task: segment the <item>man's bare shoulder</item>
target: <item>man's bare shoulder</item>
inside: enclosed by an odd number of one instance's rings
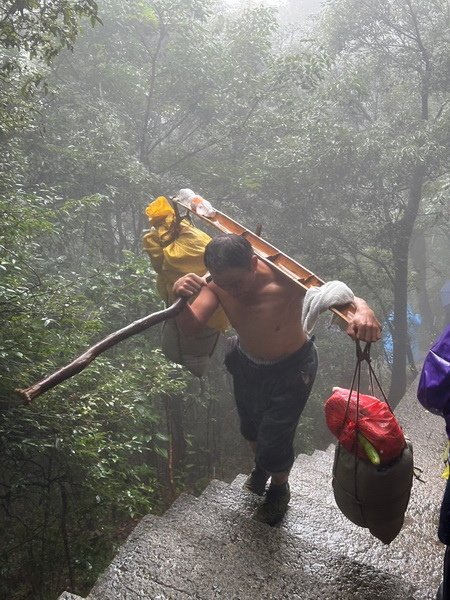
[[[281,272],[276,268],[260,260],[258,266],[258,270],[260,267],[260,273],[264,282],[271,288],[279,291],[279,293],[288,295],[289,297],[296,296],[299,298],[303,298],[304,292],[300,286],[288,276]]]
[[[209,281],[204,288],[204,289],[215,295],[218,299],[220,302],[222,294],[225,294],[224,290],[223,290],[212,281]]]
[[[198,302],[198,301],[202,302],[215,303],[221,303],[220,295],[218,291],[219,287],[212,282],[208,282],[207,284],[203,285],[200,291],[195,298],[193,302]]]

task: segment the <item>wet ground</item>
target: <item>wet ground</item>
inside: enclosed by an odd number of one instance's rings
[[[163,517],[148,516],[141,521],[89,595],[87,600],[216,600],[434,600],[441,577],[443,549],[436,536],[437,517],[445,483],[440,476],[442,469],[441,455],[446,442],[443,420],[422,410],[415,397],[413,386],[396,409],[397,416],[407,436],[413,442],[415,466],[420,467],[422,482],[415,479],[403,529],[389,547],[373,537],[368,530],[354,525],[343,516],[335,504],[331,484],[331,476],[334,448],[298,457],[291,475],[292,501],[281,527],[273,528],[254,521],[251,517],[261,499],[241,489],[245,476],[240,476],[231,484],[213,480],[200,497],[182,495]],[[60,600],[79,600],[76,596],[64,593]]]

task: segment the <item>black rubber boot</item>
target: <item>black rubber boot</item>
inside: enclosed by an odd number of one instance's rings
[[[265,523],[271,526],[278,524],[283,518],[286,512],[290,498],[290,489],[289,484],[287,481],[285,484],[279,485],[275,485],[272,483],[269,487],[264,501],[254,513],[253,518],[258,521]]]
[[[264,495],[266,487],[267,482],[270,477],[269,473],[257,466],[256,465],[246,480],[243,485],[244,489],[245,489],[260,496]]]

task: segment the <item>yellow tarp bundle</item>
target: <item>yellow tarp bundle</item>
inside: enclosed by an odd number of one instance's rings
[[[144,249],[149,255],[153,266],[157,274],[157,289],[162,299],[169,304],[173,302],[172,287],[176,280],[187,273],[194,273],[202,277],[207,271],[203,261],[204,249],[211,239],[208,235],[184,220],[176,224],[174,209],[165,197],[159,197],[147,206],[146,212],[152,226],[152,230],[144,235]],[[219,308],[208,323],[208,326],[223,332],[228,328],[228,321],[223,311]]]
[[[160,295],[167,304],[171,304],[173,300],[172,288],[175,281],[183,275],[192,272],[202,277],[207,271],[203,261],[204,249],[211,239],[208,235],[184,220],[178,222],[173,208],[165,197],[159,197],[147,206],[146,213],[153,228],[144,235],[144,249],[148,253],[153,266],[157,274],[157,288]],[[199,335],[186,338],[176,327],[176,322],[166,322],[163,332],[163,350],[167,357],[176,362],[186,365],[194,374],[201,375],[206,369],[201,360],[196,360],[200,366],[190,366],[184,359],[184,355],[194,356],[198,359],[203,356],[209,360],[217,341],[218,332],[227,330],[228,321],[222,309],[218,309],[209,321],[206,330]],[[168,346],[164,347],[169,338]],[[178,348],[173,347],[178,344]]]

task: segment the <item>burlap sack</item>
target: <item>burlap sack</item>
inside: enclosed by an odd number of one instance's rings
[[[175,319],[169,319],[162,324],[161,347],[163,354],[171,361],[183,365],[195,376],[200,377],[205,374],[209,366],[211,358],[219,339],[220,332],[210,327],[206,327],[194,336],[186,337],[180,330]]]

